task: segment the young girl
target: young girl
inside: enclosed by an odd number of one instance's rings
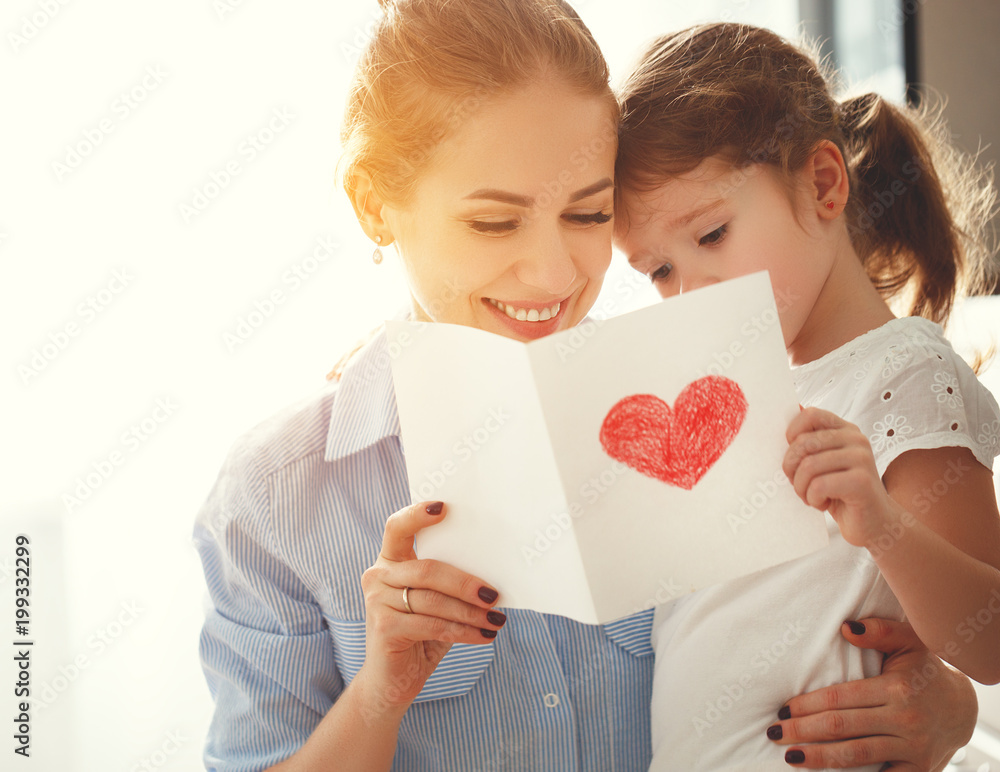
[[[769,271],[803,412],[790,424],[784,470],[802,500],[826,512],[832,543],[820,552],[737,581],[703,590],[657,611],[654,628],[653,765],[656,770],[782,769],[787,764],[820,767],[815,748],[795,744],[808,727],[835,736],[845,722],[867,738],[861,746],[825,746],[829,766],[861,766],[879,758],[902,758],[901,741],[872,719],[877,700],[860,684],[850,702],[824,706],[847,711],[796,719],[805,706],[781,697],[877,673],[881,661],[847,645],[866,629],[859,618],[906,616],[928,647],[979,682],[1000,681],[1000,526],[990,467],[1000,447],[1000,414],[995,401],[945,339],[941,329],[957,295],[977,286],[985,252],[979,235],[995,196],[988,180],[913,114],[871,94],[837,103],[814,60],[769,31],[733,24],[694,27],[657,40],[623,86],[624,121],[617,170],[621,190],[615,238],[633,266],[650,277],[664,297],[762,269]],[[783,764],[773,759],[773,740],[790,745]],[[905,303],[907,317],[895,318],[888,301]],[[906,688],[919,691],[927,681],[916,671]]]

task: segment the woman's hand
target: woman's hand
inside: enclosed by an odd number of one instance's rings
[[[506,620],[503,613],[491,610],[498,600],[498,592],[480,579],[439,561],[417,559],[414,550],[414,536],[419,530],[442,521],[445,506],[440,502],[422,502],[396,512],[386,522],[380,556],[362,577],[366,608],[366,659],[359,675],[369,695],[369,707],[374,710],[391,710],[409,706],[453,643],[490,644]],[[409,609],[404,606],[404,588]]]
[[[878,473],[870,443],[858,427],[830,412],[811,407],[803,410],[790,423],[786,435],[789,445],[783,463],[783,469],[798,495],[806,504],[822,511],[828,511],[837,523],[845,540],[854,546],[865,547],[882,535],[902,516],[902,510],[888,494]]]
[[[786,762],[797,768],[853,767],[890,761],[884,768],[925,772],[942,770],[956,751],[968,743],[974,729],[978,711],[977,697],[969,679],[953,670],[925,648],[908,624],[869,618],[858,625],[859,635],[852,632],[848,623],[843,624],[843,636],[854,645],[887,653],[880,676],[824,688],[790,700],[778,715],[782,717],[767,732],[779,744],[793,746],[786,751]]]
[[[267,772],[296,772],[307,770],[364,770],[368,772],[389,772],[395,754],[400,721],[453,642],[490,643],[506,620],[502,613],[491,610],[498,598],[498,592],[477,578],[439,561],[416,559],[413,545],[415,533],[442,520],[445,506],[440,502],[422,502],[395,512],[386,523],[379,558],[362,576],[366,610],[366,656],[363,666],[304,744],[293,756],[270,768]]]

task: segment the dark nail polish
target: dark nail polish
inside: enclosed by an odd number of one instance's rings
[[[439,501],[426,505],[426,512],[431,515],[439,515],[443,511],[444,503]]]
[[[853,621],[846,621],[851,631],[855,635],[862,635],[866,633],[866,628],[864,624],[859,622]]]
[[[506,616],[502,612],[494,611],[489,611],[487,614],[487,618],[490,623],[494,625],[501,626],[506,623]]]
[[[771,740],[777,741],[782,739],[783,735],[783,731],[781,725],[772,725],[766,730],[767,737]]]
[[[805,755],[803,751],[799,750],[790,750],[785,753],[785,762],[790,764],[801,763],[805,762]]]
[[[491,639],[495,638],[497,634],[497,631],[490,630],[486,629],[481,629],[481,633],[484,638]]]
[[[790,707],[786,705],[781,708],[778,713],[778,718],[781,720],[786,720],[791,718],[791,712]]]
[[[478,596],[484,603],[492,603],[496,601],[498,597],[498,592],[492,589],[485,587],[481,587],[478,592]]]

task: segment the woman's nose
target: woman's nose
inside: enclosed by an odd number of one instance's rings
[[[577,279],[578,273],[571,250],[565,240],[557,235],[551,238],[541,239],[530,247],[531,252],[518,261],[515,272],[520,282],[540,289],[554,297],[560,297],[569,290]]]

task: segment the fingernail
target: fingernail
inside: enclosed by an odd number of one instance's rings
[[[790,707],[786,705],[781,708],[778,713],[778,718],[781,720],[786,720],[791,718],[791,714]]]
[[[771,740],[781,740],[783,735],[783,731],[781,725],[773,725],[768,728],[766,732],[767,736]]]
[[[437,515],[441,514],[444,506],[443,502],[438,501],[427,505],[426,508],[426,512],[431,515]]]
[[[801,763],[805,762],[805,755],[803,751],[799,750],[790,750],[785,753],[785,762],[790,764]]]
[[[484,638],[491,639],[495,638],[497,634],[497,631],[485,629],[481,629],[481,633]]]
[[[494,611],[489,611],[487,614],[487,618],[490,623],[498,626],[502,626],[506,621],[506,616],[502,612]]]
[[[866,628],[864,624],[860,622],[852,621],[846,621],[851,631],[855,635],[862,635],[866,633]]]
[[[498,597],[498,592],[487,587],[481,587],[478,592],[478,596],[484,603],[492,603],[496,601]]]

